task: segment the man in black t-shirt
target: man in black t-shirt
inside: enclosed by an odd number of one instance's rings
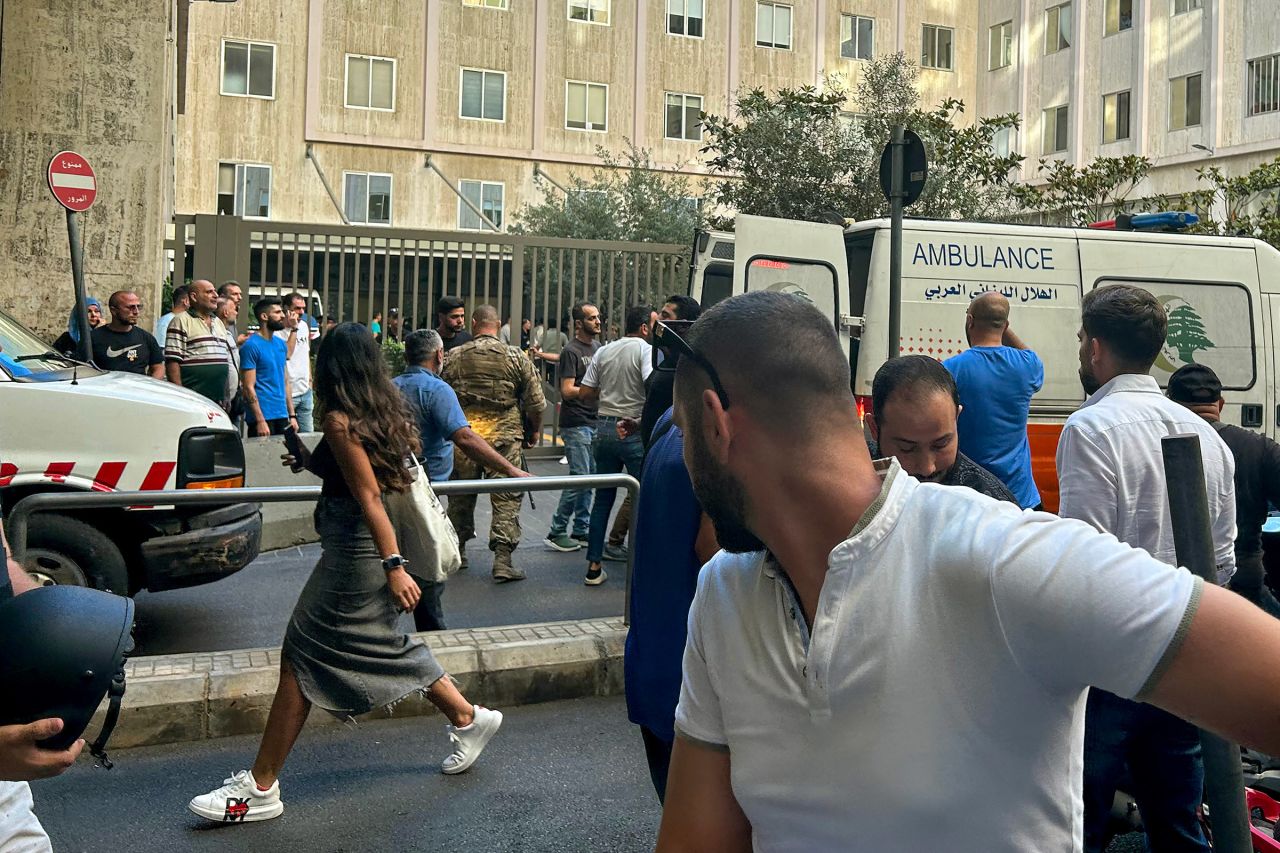
[[[129,291],[117,291],[111,295],[108,305],[112,320],[107,324],[98,327],[92,331],[93,356],[95,364],[102,369],[148,375],[157,379],[164,379],[164,361],[163,350],[152,335],[137,326],[141,309],[141,301],[137,294]]]
[[[452,296],[444,296],[436,303],[438,325],[436,330],[440,334],[446,353],[472,339],[472,335],[465,329],[466,323],[465,303],[461,298]]]
[[[588,400],[582,397],[581,382],[592,359],[600,346],[597,340],[601,327],[600,311],[592,303],[580,302],[573,306],[574,337],[561,351],[557,365],[557,389],[561,395],[559,430],[572,475],[592,474],[594,465],[592,448],[596,431],[598,404],[594,399]],[[570,552],[580,549],[588,538],[591,506],[591,489],[565,489],[562,494],[544,544],[555,551]],[[570,522],[574,527],[570,536]]]

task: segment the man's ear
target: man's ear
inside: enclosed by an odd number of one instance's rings
[[[707,389],[702,392],[700,400],[701,410],[701,425],[705,445],[716,460],[722,465],[728,464],[729,449],[734,437],[734,426],[729,414],[723,407],[717,393],[711,389]]]
[[[1101,338],[1087,338],[1087,340],[1091,366],[1095,366],[1103,361],[1105,355]]]
[[[1225,400],[1220,396],[1216,405],[1219,415],[1221,415],[1222,410],[1225,404]]]
[[[879,442],[879,427],[875,417],[874,413],[869,412],[864,415],[864,421],[868,428],[874,441]]]

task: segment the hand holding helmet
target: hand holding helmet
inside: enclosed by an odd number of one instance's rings
[[[62,731],[64,725],[61,719],[51,718],[25,724],[0,726],[0,781],[30,781],[57,776],[73,764],[85,746],[84,739],[78,739],[66,749],[56,750],[39,746],[38,742],[48,739]]]

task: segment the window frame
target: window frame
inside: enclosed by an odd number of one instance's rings
[[[1132,89],[1126,89],[1102,95],[1102,133],[1101,138],[1102,144],[1112,144],[1132,140]],[[1106,114],[1108,98],[1115,98],[1115,137],[1107,139],[1107,121]],[[1120,102],[1123,95],[1125,108],[1124,115],[1125,136],[1119,135],[1120,127]]]
[[[777,0],[756,0],[755,33],[755,47],[765,49],[792,51],[794,47],[794,6],[790,3],[777,2]],[[785,46],[779,46],[776,40],[776,17],[771,20],[771,42],[767,44],[762,44],[759,39],[760,15],[763,7],[769,7],[775,16],[777,8],[786,8],[788,12],[788,23],[787,42]]]
[[[994,71],[1014,66],[1014,50],[1015,38],[1012,19],[994,25],[989,28],[988,48],[989,52],[988,71]],[[999,64],[994,64],[996,55],[992,48],[995,42],[997,30],[1000,30],[1000,50],[1002,60],[1007,47],[1008,60]],[[1006,39],[1005,32],[1009,33]]]
[[[508,97],[507,72],[498,70],[466,66],[462,66],[459,70],[459,82],[458,115],[461,120],[474,121],[480,121],[497,124],[506,124],[506,106]],[[503,79],[502,112],[502,118],[498,119],[488,118],[483,115],[485,103],[484,97],[485,85],[484,74],[494,74],[501,75]],[[481,86],[480,116],[468,116],[463,112],[464,102],[464,80],[467,72],[478,73],[482,74]]]
[[[1070,152],[1070,103],[1045,108],[1042,113],[1044,124],[1042,128],[1042,152],[1044,156],[1054,156]],[[1062,147],[1050,149],[1048,146],[1049,134],[1045,132],[1049,123],[1049,114],[1053,113],[1053,138],[1056,147],[1057,139],[1057,128],[1058,120],[1057,115],[1060,110],[1067,110],[1067,124],[1066,133],[1067,139],[1063,141]]]
[[[1071,0],[1061,3],[1045,8],[1045,26],[1044,55],[1052,55],[1072,48],[1072,43],[1075,18]],[[1050,50],[1049,41],[1050,28],[1048,24],[1049,15],[1057,13],[1056,31],[1058,35],[1057,44],[1054,48]],[[1068,9],[1068,36],[1064,39],[1062,32],[1061,18],[1063,9]]]
[[[1168,132],[1175,132],[1203,126],[1204,90],[1203,71],[1171,78],[1169,82],[1169,90],[1168,111],[1169,121]],[[1199,78],[1199,97],[1196,108],[1196,121],[1193,123],[1189,121],[1179,126],[1174,126],[1174,106],[1177,89],[1175,85],[1182,81],[1183,107],[1182,112],[1185,120],[1190,114],[1190,102],[1187,96],[1188,83],[1191,78]]]
[[[567,0],[566,7],[567,20],[571,22],[576,23],[607,27],[612,25],[612,0]],[[594,19],[595,7],[597,3],[603,3],[605,20],[602,22]],[[586,8],[588,16],[586,19],[574,17],[572,13],[575,5]]]
[[[393,224],[394,188],[394,176],[390,173],[344,170],[342,174],[343,178],[343,214],[351,224],[356,224],[389,227]],[[369,214],[370,206],[369,202],[371,193],[369,179],[375,177],[386,177],[388,184],[387,222],[371,221]],[[365,199],[365,216],[363,220],[353,219],[350,212],[346,209],[347,191],[347,180],[353,177],[362,177],[366,178]]]
[[[688,32],[689,28],[688,23],[690,19],[688,8],[690,0],[674,0],[674,2],[680,2],[685,10],[681,16],[685,31],[676,33],[671,30],[672,13],[670,8],[672,0],[665,0],[666,5],[664,29],[666,35],[670,36],[699,39],[705,39],[706,5],[707,0],[703,0],[703,6],[702,15],[696,19],[702,22],[702,33],[693,36]]]
[[[930,70],[954,72],[955,68],[955,28],[937,24],[921,23],[922,41],[921,47],[922,53],[920,68]],[[936,64],[938,57],[938,35],[944,31],[950,34],[949,65],[945,67],[937,64],[925,65],[925,48],[926,34],[928,30],[933,30],[933,48],[934,60]]]
[[[1134,8],[1135,0],[1104,0],[1103,7],[1103,20],[1104,26],[1103,37],[1106,38],[1134,30]],[[1129,2],[1129,23],[1128,27],[1120,26],[1123,21],[1120,5],[1124,2]],[[1117,30],[1110,30],[1110,7],[1113,2],[1116,6]]]
[[[1246,107],[1246,118],[1280,112],[1280,53],[1274,53],[1246,60],[1246,79],[1245,83],[1247,100]],[[1271,107],[1267,109],[1255,109],[1257,86],[1255,82],[1255,65],[1265,62],[1270,63],[1272,67],[1270,72],[1271,84]]]
[[[505,233],[506,224],[505,205],[505,182],[493,181],[488,181],[481,179],[459,179],[458,186],[459,197],[457,201],[458,211],[457,230],[471,232]],[[497,186],[501,191],[501,221],[492,223],[498,227],[498,232],[491,231],[481,220],[478,228],[464,227],[463,220],[464,215],[474,215],[470,208],[464,203],[465,192],[464,184],[478,184],[480,188],[480,202],[477,206],[484,212],[484,188]]]
[[[237,97],[274,101],[276,97],[276,76],[278,47],[275,43],[236,38],[223,37],[220,41],[220,65],[219,69],[220,85],[220,96]],[[271,64],[271,95],[254,94],[250,92],[250,76],[252,65],[251,55],[253,46],[263,46],[271,48],[272,59]],[[226,79],[226,49],[228,44],[244,45],[246,49],[246,72],[245,83],[246,89],[245,93],[229,92],[225,89]]]
[[[1172,0],[1172,10],[1171,17],[1174,17],[1185,14],[1189,14],[1196,11],[1203,11],[1203,0]],[[1187,4],[1183,11],[1178,11],[1179,1]]]
[[[461,0],[461,5],[465,8],[475,8],[488,9],[496,11],[509,11],[509,0],[496,0],[499,5],[492,5],[494,0]]]
[[[270,221],[273,204],[273,195],[274,173],[273,168],[270,164],[255,162],[228,160],[217,160],[217,168],[219,172],[223,166],[234,166],[235,172],[233,195],[232,214],[247,219],[262,221]],[[245,200],[243,190],[247,173],[250,168],[267,170],[268,203],[266,216],[244,214]],[[223,195],[218,189],[215,182],[215,211],[217,207],[217,197]],[[235,212],[237,207],[241,209],[239,213]]]
[[[565,95],[564,124],[566,130],[575,132],[598,133],[608,133],[609,103],[610,94],[609,89],[609,84],[590,81],[566,79],[565,84]],[[569,122],[569,93],[572,85],[585,85],[586,102],[584,106],[584,111],[587,127],[583,128],[570,127]],[[591,127],[590,114],[590,90],[592,86],[602,87],[605,91],[605,107],[604,126],[600,128]]]
[[[840,57],[845,60],[856,61],[870,61],[874,58],[875,34],[875,26],[876,20],[873,16],[842,12],[840,16]],[[862,21],[869,21],[871,25],[871,44],[865,57],[858,55],[861,42],[858,36],[858,24]],[[845,41],[844,34],[846,21],[850,22],[850,33],[854,46],[854,56],[845,55],[844,48]]]
[[[684,126],[689,106],[688,100],[695,97],[699,102],[698,110],[700,115],[704,112],[703,107],[705,100],[703,95],[698,94],[668,91],[663,92],[663,108],[664,140],[668,141],[691,142],[701,142],[703,137],[700,119],[697,125],[697,135],[692,137],[687,135],[688,128]],[[668,106],[668,98],[677,97],[682,98],[681,107],[681,136],[670,136]]]
[[[996,129],[992,136],[991,150],[994,155],[1001,158],[1009,156],[1015,151],[1015,136],[1016,130],[1012,127],[1002,127]],[[1003,135],[1006,141],[1005,150],[1002,154],[997,146],[997,138]]]
[[[398,63],[395,58],[362,54],[346,53],[344,57],[344,108],[369,111],[394,113],[396,109],[396,92],[398,80]],[[352,59],[369,61],[369,106],[363,106],[349,103],[347,99],[349,95],[349,85],[350,67]],[[373,79],[372,70],[374,61],[391,62],[391,104],[390,108],[373,106]]]

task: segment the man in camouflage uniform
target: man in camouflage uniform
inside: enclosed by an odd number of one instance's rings
[[[518,467],[522,465],[524,448],[531,447],[541,428],[542,411],[545,405],[542,388],[531,361],[517,348],[502,343],[498,338],[500,322],[496,309],[484,304],[472,313],[472,340],[447,353],[440,376],[455,390],[471,428],[487,441],[494,450]],[[492,493],[492,521],[489,546],[494,553],[493,574],[495,582],[524,580],[526,574],[513,566],[511,556],[519,542],[521,532],[519,516],[523,493]],[[475,536],[474,513],[476,495],[450,496],[447,513],[463,544]],[[487,470],[456,450],[452,479],[474,479],[504,476]]]

